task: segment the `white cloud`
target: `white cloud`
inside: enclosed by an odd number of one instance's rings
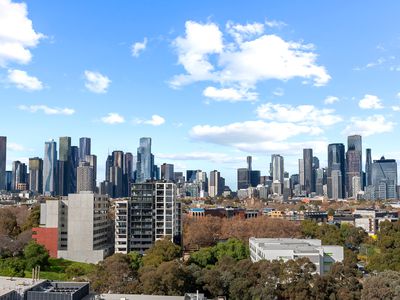
[[[177,161],[196,160],[205,161],[209,161],[215,163],[232,163],[241,162],[245,161],[245,157],[238,157],[226,154],[227,153],[209,152],[188,152],[190,153],[171,154],[159,153],[156,155],[158,159],[159,158]]]
[[[272,92],[274,96],[278,97],[282,97],[284,94],[284,89],[280,88],[277,88]]]
[[[217,88],[210,86],[203,90],[203,95],[208,98],[218,101],[228,101],[232,102],[247,101],[253,101],[257,100],[258,96],[257,92],[252,92],[247,89],[224,88]]]
[[[143,41],[144,42],[135,42],[132,46],[131,50],[132,54],[132,56],[137,57],[145,50],[147,45],[147,40],[146,36]]]
[[[16,143],[10,142],[11,143],[7,143],[7,150],[19,152],[21,151],[25,151],[26,150],[24,146]]]
[[[392,106],[392,110],[397,112],[400,111],[400,106],[396,105],[397,106]]]
[[[31,91],[35,91],[43,89],[43,85],[41,81],[38,78],[28,75],[26,71],[18,70],[14,69],[10,69],[9,71],[8,69],[8,79],[11,83],[15,84],[17,88]]]
[[[258,117],[272,121],[298,123],[307,125],[320,126],[328,126],[333,125],[343,120],[340,116],[334,114],[335,110],[331,109],[319,109],[312,105],[302,105],[294,106],[286,104],[279,104],[267,103],[259,106],[256,110]]]
[[[35,32],[32,25],[32,21],[28,17],[27,7],[25,3],[14,3],[9,0],[0,0],[0,67],[5,67],[8,63],[13,62],[24,64],[30,62],[32,55],[29,49],[35,47],[44,36],[43,34]]]
[[[382,133],[389,132],[393,131],[395,123],[390,121],[387,121],[383,115],[375,115],[364,118],[354,117],[350,119],[350,124],[344,129],[343,134],[349,135],[350,134],[360,134],[363,136],[369,136]]]
[[[338,97],[334,96],[327,96],[324,101],[324,104],[328,104],[326,105],[337,103],[335,102],[339,102],[340,99]]]
[[[233,145],[243,143],[253,143],[265,141],[283,141],[289,138],[302,134],[317,135],[322,133],[322,129],[314,126],[308,126],[299,124],[289,123],[267,122],[259,120],[260,121],[253,121],[237,122],[222,126],[200,125],[195,126],[191,129],[190,136],[194,139],[217,144],[228,145],[226,144]]]
[[[226,29],[228,33],[232,36],[237,43],[241,43],[245,40],[249,39],[253,37],[261,35],[264,31],[264,24],[255,22],[250,24],[249,23],[245,25],[239,24],[233,24],[235,23],[229,21],[226,25]]]
[[[84,74],[86,79],[85,86],[87,89],[95,93],[106,93],[111,81],[107,76],[100,74],[102,73],[91,71],[85,70]]]
[[[48,115],[73,115],[75,112],[75,110],[70,108],[49,107],[45,105],[28,105],[30,106],[25,105],[21,105],[17,107],[21,110],[26,111],[33,113],[35,113],[41,111],[45,114]]]
[[[102,117],[101,120],[103,123],[110,124],[117,124],[124,123],[125,121],[124,117],[116,113],[110,112],[112,113],[108,113],[107,116]]]
[[[359,107],[362,109],[379,109],[383,108],[382,102],[380,98],[375,95],[371,95],[367,94],[359,101]]]
[[[164,118],[160,116],[155,114],[156,115],[152,115],[151,119],[147,120],[137,119],[134,120],[134,123],[139,124],[145,124],[155,126],[159,126],[165,123],[165,119]]]
[[[274,34],[268,35],[263,33],[264,27],[258,23],[244,25],[227,23],[227,32],[234,37],[234,41],[230,42],[217,25],[213,23],[203,24],[187,20],[185,36],[177,37],[173,43],[178,53],[178,61],[185,69],[187,73],[174,76],[170,82],[172,87],[178,87],[198,81],[209,81],[221,83],[226,88],[230,86],[245,88],[255,88],[257,82],[272,79],[276,79],[285,81],[296,77],[305,79],[312,80],[316,86],[325,85],[331,78],[324,67],[316,64],[317,55],[313,52],[313,45],[298,42],[286,41]]]
[[[281,21],[274,20],[270,20],[266,19],[265,21],[265,25],[271,28],[281,28],[287,25],[287,24]]]

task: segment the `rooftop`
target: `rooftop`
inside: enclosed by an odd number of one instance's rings
[[[0,296],[2,296],[14,290],[20,294],[24,293],[25,291],[41,284],[46,280],[35,280],[27,278],[15,278],[0,276]]]

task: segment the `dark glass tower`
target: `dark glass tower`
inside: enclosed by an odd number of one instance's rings
[[[152,179],[156,177],[154,165],[154,157],[151,152],[151,138],[147,137],[142,137],[140,140],[140,144],[137,150],[137,183],[145,182]]]
[[[313,150],[311,149],[303,149],[303,153],[304,173],[304,189],[308,195],[312,192],[316,191],[315,190],[314,178],[313,173]]]
[[[6,152],[7,146],[6,148],[7,141],[7,137],[3,136],[0,136],[0,190],[5,190],[6,188]]]
[[[63,196],[67,196],[70,191],[70,181],[72,176],[71,149],[71,137],[60,137],[59,142],[59,150],[58,173],[58,195]]]
[[[363,186],[362,179],[363,179],[362,170],[362,137],[359,135],[348,136],[348,150],[346,154],[346,180],[345,178],[347,195],[350,197],[356,196],[353,193],[353,177],[360,177],[361,188]]]
[[[87,137],[81,137],[79,141],[79,157],[80,161],[85,161],[86,155],[90,155],[91,153],[91,139]]]
[[[371,175],[372,167],[372,163],[371,150],[372,149],[368,148],[366,150],[366,155],[365,172],[365,180],[366,178],[365,186],[370,186],[372,183]]]
[[[337,195],[341,198],[345,198],[345,182],[343,178],[345,174],[345,146],[341,143],[337,143],[333,144],[328,144],[328,170],[327,175],[328,193],[328,197],[332,199],[332,195]],[[332,171],[339,171],[335,172],[335,176],[339,176],[343,179],[339,182],[335,180],[332,180]]]

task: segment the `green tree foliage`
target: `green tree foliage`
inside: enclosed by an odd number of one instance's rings
[[[22,225],[22,229],[23,231],[28,230],[34,227],[38,227],[40,223],[40,205],[36,205],[38,206],[35,206],[31,209],[28,217],[24,224]]]
[[[213,265],[223,257],[228,256],[236,260],[241,260],[249,257],[249,250],[247,245],[241,241],[237,239],[229,239],[228,241],[219,243],[215,246],[206,248],[203,248],[198,251],[193,253],[190,258],[190,262],[194,263],[202,267]]]
[[[128,253],[128,256],[130,260],[130,264],[131,268],[137,271],[141,267],[143,266],[143,255],[136,251],[130,251],[132,252]]]
[[[21,259],[17,258],[6,258],[8,259],[1,260],[0,265],[1,274],[4,276],[17,277],[24,277],[25,275],[25,261]]]
[[[386,272],[379,273],[375,276],[372,276],[366,279],[363,286],[362,295],[361,299],[370,300],[379,300],[400,299],[400,273],[393,271],[384,271]]]
[[[38,244],[34,241],[31,241],[25,246],[23,254],[24,254],[24,258],[26,262],[26,266],[28,270],[29,270],[37,266],[39,266],[43,269],[49,265],[49,254],[47,250],[44,246]]]
[[[116,293],[137,293],[139,289],[138,286],[137,273],[130,267],[130,258],[126,255],[117,253],[107,258],[98,264],[89,276],[90,283],[93,290],[99,293],[109,293],[107,292]]]
[[[167,295],[184,295],[193,280],[191,274],[186,266],[181,262],[177,260],[173,260],[171,261],[163,262],[157,266],[148,266],[141,269],[140,274],[140,282],[142,287],[142,291],[144,294]]]
[[[155,242],[154,246],[147,250],[143,258],[143,266],[159,266],[162,262],[166,262],[171,261],[181,256],[181,248],[167,239],[163,239]]]

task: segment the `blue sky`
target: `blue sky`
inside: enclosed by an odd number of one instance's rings
[[[285,168],[291,173],[297,172],[297,159],[301,157],[303,147],[312,147],[324,166],[327,143],[346,142],[347,134],[356,133],[363,134],[363,148],[371,147],[374,159],[382,156],[399,159],[398,118],[400,111],[400,21],[398,17],[399,1],[388,1],[383,5],[375,1],[254,1],[176,1],[20,1],[0,0],[0,67],[1,135],[7,135],[9,143],[8,161],[43,155],[44,141],[61,136],[72,136],[74,145],[82,135],[92,137],[92,152],[98,155],[100,180],[104,177],[104,164],[108,150],[136,151],[139,137],[151,135],[157,163],[174,163],[177,171],[186,169],[220,170],[230,186],[235,187],[236,168],[245,166],[245,156],[253,155],[254,167],[267,174],[271,153],[279,153],[285,156]]]

